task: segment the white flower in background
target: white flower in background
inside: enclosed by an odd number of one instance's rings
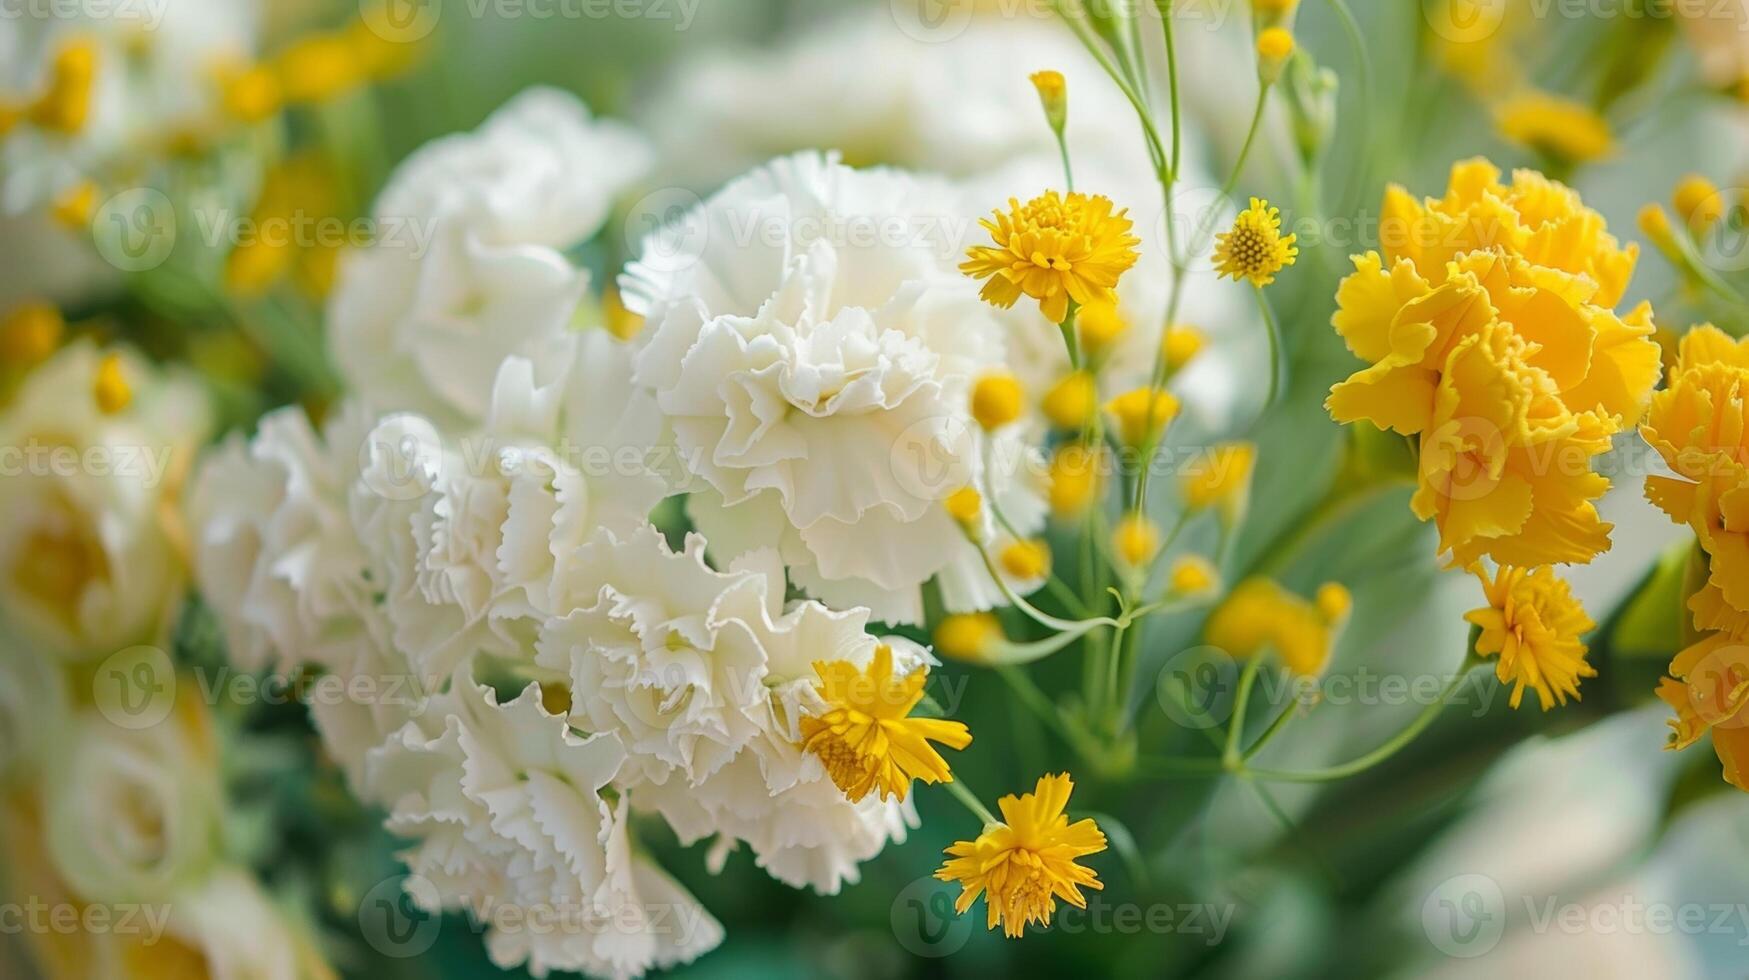
[[[1749,75],[1749,3],[1744,0],[1721,0],[1715,3],[1701,4],[1679,3],[1672,6],[1699,58],[1702,74],[1709,83],[1717,86],[1736,87]]]
[[[0,610],[15,633],[12,639],[30,653],[80,659],[104,656],[131,645],[157,642],[171,624],[183,597],[182,530],[175,500],[211,423],[204,393],[192,379],[163,371],[123,348],[105,353],[86,341],[67,346],[27,376],[13,402],[0,411],[0,445],[17,451],[10,462],[18,469],[0,479],[0,567]]]
[[[638,136],[617,123],[595,120],[572,95],[539,87],[512,99],[477,130],[428,143],[399,167],[373,208],[378,240],[344,259],[328,309],[329,336],[337,364],[353,391],[376,411],[415,411],[445,423],[479,423],[485,416],[499,364],[512,353],[541,358],[572,318],[588,284],[587,272],[573,264],[564,251],[592,237],[606,223],[614,198],[645,173],[650,152]]]
[[[572,726],[616,735],[629,754],[620,782],[635,808],[660,813],[684,842],[718,837],[719,858],[738,842],[747,844],[761,867],[790,885],[833,894],[890,841],[902,841],[916,817],[909,804],[869,797],[853,805],[828,777],[817,758],[800,752],[799,718],[819,709],[814,663],[838,659],[866,666],[878,642],[866,632],[868,610],[835,612],[813,601],[783,611],[783,573],[772,552],[756,552],[728,572],[715,572],[704,563],[704,540],[692,535],[681,552],[672,552],[656,529],[646,526],[623,538],[603,531],[577,553],[565,581],[578,609],[544,625],[536,663],[569,679]],[[893,639],[909,671],[927,659],[916,645]]]
[[[44,823],[48,850],[60,875],[77,894],[94,903],[160,902],[204,876],[215,858],[223,805],[215,734],[204,704],[190,685],[176,694],[174,711],[162,722],[141,728],[122,728],[97,711],[87,711],[74,720],[61,766],[47,775],[44,788]]]
[[[309,937],[280,909],[246,870],[220,867],[196,886],[186,889],[160,908],[168,913],[165,934],[155,942],[140,942],[133,936],[115,936],[116,972],[104,976],[130,977],[136,974],[121,971],[134,968],[141,980],[169,975],[180,964],[197,961],[206,980],[333,980],[337,975],[324,961]]]
[[[0,17],[0,101],[24,106],[24,116],[0,138],[0,211],[19,213],[45,206],[83,183],[121,178],[125,168],[161,155],[179,133],[195,129],[212,116],[216,90],[211,80],[216,68],[249,56],[255,48],[260,12],[256,0],[180,0],[170,4],[74,4],[55,17]]]
[[[0,645],[0,787],[35,779],[43,772],[53,771],[65,743],[71,710],[66,678],[57,659],[41,656],[11,640]]]
[[[693,212],[654,235],[621,280],[628,308],[648,318],[634,370],[637,383],[652,390],[692,483],[691,513],[721,562],[774,543],[795,582],[834,606],[865,605],[886,621],[915,622],[921,617],[921,584],[939,574],[951,609],[987,608],[997,597],[978,559],[940,503],[966,484],[1003,499],[1011,495],[1024,454],[983,453],[966,405],[972,379],[1004,362],[1002,323],[956,268],[969,221],[951,188],[891,170],[856,171],[817,153],[779,159],[730,185]],[[1042,508],[1017,507],[1012,516],[1028,534],[1042,518]],[[985,456],[1017,465],[986,472]]]
[[[681,888],[631,848],[625,798],[610,788],[626,757],[620,739],[611,733],[580,736],[542,704],[542,688],[534,684],[504,704],[462,670],[426,715],[407,726],[372,757],[373,776],[392,801],[388,829],[416,843],[403,855],[411,871],[432,883],[442,909],[466,909],[488,926],[486,944],[494,962],[505,969],[524,965],[537,976],[561,969],[619,978],[690,960],[721,942],[721,927]]]

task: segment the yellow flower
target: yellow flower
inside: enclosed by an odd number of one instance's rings
[[[1112,548],[1119,560],[1131,568],[1140,568],[1150,563],[1161,548],[1161,533],[1159,527],[1144,515],[1132,512],[1121,519],[1112,533]]]
[[[1193,510],[1218,505],[1232,513],[1241,512],[1248,498],[1256,455],[1256,445],[1248,442],[1230,442],[1217,445],[1210,450],[1204,463],[1188,472],[1182,479],[1182,492],[1186,506]]]
[[[65,322],[58,308],[50,302],[32,301],[20,305],[11,310],[0,325],[0,355],[8,365],[29,366],[46,359],[58,346],[65,327]]]
[[[1673,202],[1678,214],[1682,216],[1691,234],[1698,238],[1704,236],[1725,214],[1725,201],[1719,189],[1713,182],[1698,174],[1689,174],[1676,185],[1673,194]]]
[[[1544,711],[1571,698],[1578,700],[1578,680],[1597,674],[1585,661],[1587,650],[1579,638],[1595,626],[1565,583],[1547,565],[1533,571],[1502,565],[1491,580],[1485,573],[1478,573],[1488,605],[1465,614],[1465,620],[1481,629],[1476,641],[1476,653],[1484,656],[1500,654],[1496,672],[1500,682],[1514,684],[1509,704],[1517,709],[1527,686],[1535,691]]]
[[[125,373],[120,355],[112,352],[104,356],[99,362],[93,382],[93,397],[100,411],[111,416],[125,410],[133,401],[133,392]]]
[[[95,42],[89,37],[72,37],[56,50],[49,68],[49,81],[46,89],[30,108],[30,119],[40,128],[64,134],[81,132],[89,118],[94,84],[99,66],[98,50]]]
[[[1176,372],[1184,367],[1200,353],[1206,342],[1201,332],[1193,327],[1175,324],[1167,330],[1162,341],[1163,353],[1169,372]]]
[[[955,491],[947,497],[943,505],[952,519],[970,534],[976,535],[982,516],[982,497],[978,490],[971,486],[965,486]]]
[[[1049,466],[1049,500],[1052,511],[1060,517],[1069,517],[1082,513],[1101,490],[1101,470],[1105,461],[1104,454],[1077,444],[1068,444],[1061,447],[1053,454]]]
[[[1238,215],[1231,230],[1218,235],[1214,257],[1218,274],[1236,279],[1247,279],[1258,287],[1269,286],[1284,267],[1293,265],[1297,257],[1296,234],[1280,235],[1280,210],[1257,198],[1251,198],[1249,207]]]
[[[986,280],[981,295],[986,302],[1008,309],[1024,294],[1038,301],[1044,317],[1060,325],[1067,317],[1070,300],[1080,305],[1116,302],[1114,291],[1120,277],[1137,262],[1139,239],[1129,233],[1133,225],[1125,211],[1113,212],[1113,203],[1106,197],[1050,191],[1024,204],[1011,198],[1008,213],[998,212],[981,223],[993,237],[994,246],[973,246],[960,269],[973,278]]]
[[[966,661],[981,662],[993,646],[1004,641],[1005,637],[1000,622],[993,613],[984,613],[947,615],[937,626],[934,635],[935,650],[945,656]]]
[[[818,690],[828,709],[821,715],[801,718],[802,747],[819,758],[831,779],[852,803],[878,790],[879,798],[905,800],[913,778],[932,784],[953,781],[949,766],[929,742],[938,742],[957,751],[969,745],[972,737],[963,723],[948,720],[908,717],[923,697],[928,670],[920,668],[903,677],[894,677],[891,648],[882,643],[865,673],[846,661],[817,662]]]
[[[1272,649],[1290,671],[1301,676],[1314,676],[1322,672],[1330,658],[1337,635],[1346,622],[1350,606],[1345,588],[1324,586],[1316,604],[1288,592],[1267,578],[1252,578],[1240,583],[1212,613],[1204,628],[1204,641],[1242,660]]]
[[[1613,311],[1628,283],[1638,250],[1619,247],[1603,220],[1568,188],[1522,170],[1508,187],[1488,162],[1474,159],[1454,166],[1445,198],[1418,203],[1399,187],[1387,190],[1380,236],[1385,249],[1354,258],[1355,272],[1339,286],[1334,324],[1352,352],[1369,365],[1333,387],[1325,406],[1339,422],[1365,421],[1421,439],[1422,473],[1414,511],[1424,519],[1439,518],[1443,543],[1463,565],[1486,553],[1502,564],[1527,566],[1587,560],[1608,546],[1607,531],[1590,503],[1609,486],[1588,467],[1613,434],[1638,422],[1661,371],[1650,306],[1644,303],[1622,317]]]
[[[289,103],[315,103],[329,100],[361,85],[366,77],[366,66],[355,45],[345,33],[312,33],[293,41],[273,60],[273,68],[285,101]]]
[[[1637,225],[1642,234],[1674,264],[1682,265],[1687,263],[1677,242],[1670,215],[1662,205],[1655,203],[1648,203],[1641,208],[1637,215]]]
[[[1121,394],[1107,403],[1106,410],[1113,418],[1120,440],[1131,446],[1144,446],[1152,443],[1178,415],[1180,408],[1177,398],[1164,390],[1143,387]]]
[[[77,232],[88,227],[96,210],[98,190],[96,184],[88,180],[81,180],[57,196],[51,204],[51,214],[55,221],[65,228]]]
[[[973,388],[970,405],[972,415],[985,431],[995,431],[1017,420],[1022,413],[1025,397],[1020,381],[1011,373],[987,374],[979,378]]]
[[[271,117],[280,111],[283,100],[279,79],[271,67],[256,64],[221,73],[220,81],[222,106],[230,117],[244,123],[256,123]]]
[[[1068,774],[1041,776],[1033,793],[1003,796],[998,802],[1002,821],[988,825],[975,840],[958,842],[945,850],[950,859],[935,873],[939,880],[961,884],[962,891],[954,906],[961,915],[985,894],[988,929],[1002,925],[1007,937],[1020,938],[1028,924],[1049,925],[1059,898],[1080,909],[1086,905],[1081,888],[1102,889],[1095,872],[1075,862],[1079,859],[1106,849],[1106,838],[1091,818],[1070,823],[1064,812],[1074,785]]]
[[[998,559],[1003,571],[1016,579],[1027,581],[1041,579],[1049,574],[1051,565],[1051,554],[1048,544],[1041,540],[1024,540],[1011,543],[1001,551]]]
[[[1614,136],[1606,119],[1583,103],[1542,92],[1531,91],[1505,99],[1498,111],[1498,125],[1505,138],[1568,164],[1582,164],[1612,155],[1615,150]]]
[[[1252,0],[1251,5],[1254,11],[1261,17],[1281,17],[1292,13],[1297,7],[1299,0]]]
[[[1091,374],[1083,371],[1076,371],[1068,374],[1046,394],[1041,403],[1041,411],[1057,427],[1068,430],[1081,430],[1097,408],[1098,391],[1095,380]]]
[[[1095,357],[1108,351],[1129,326],[1113,304],[1098,303],[1084,307],[1077,313],[1076,322],[1083,350]]]
[[[1744,710],[1749,703],[1749,645],[1729,633],[1711,633],[1678,653],[1670,667],[1671,677],[1662,678],[1656,694],[1675,710],[1677,717],[1669,721],[1672,732],[1666,747],[1672,751],[1686,748],[1710,733],[1715,752],[1722,762],[1724,779],[1740,789],[1749,790],[1749,713]]]
[[[1066,80],[1060,72],[1052,70],[1041,70],[1028,77],[1039,95],[1048,123],[1054,132],[1061,134],[1066,124],[1067,106]]]
[[[1742,510],[1749,486],[1749,417],[1743,400],[1749,392],[1749,342],[1736,340],[1709,324],[1692,328],[1679,342],[1677,359],[1665,389],[1654,395],[1641,433],[1673,473],[1646,477],[1645,496],[1675,521],[1689,525],[1709,559],[1707,581],[1691,601],[1697,627],[1704,630],[1727,629],[1741,635],[1749,633],[1749,515]]]
[[[1169,574],[1169,587],[1172,593],[1181,596],[1194,596],[1214,592],[1219,587],[1219,572],[1207,559],[1197,555],[1186,555],[1174,561]]]

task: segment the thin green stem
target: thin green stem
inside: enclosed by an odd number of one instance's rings
[[[1261,651],[1249,658],[1240,676],[1222,758],[1223,764],[1230,770],[1237,771],[1242,765],[1241,743],[1251,691],[1255,684],[1262,658]]]
[[[1281,380],[1284,368],[1282,353],[1283,342],[1278,322],[1262,287],[1256,287],[1255,291],[1259,307],[1265,323],[1269,349],[1270,363],[1270,373],[1265,402],[1262,408],[1266,411],[1274,406],[1281,394],[1282,387]]]
[[[1291,700],[1283,708],[1270,725],[1254,744],[1243,754],[1243,760],[1248,762],[1262,752],[1265,748],[1288,724],[1295,715],[1298,707],[1297,702]]]
[[[943,784],[951,794],[986,825],[998,824],[1002,822],[994,816],[960,780],[954,779]]]

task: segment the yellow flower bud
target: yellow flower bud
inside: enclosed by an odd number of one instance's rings
[[[1264,18],[1279,18],[1293,13],[1297,7],[1299,0],[1252,0],[1252,7],[1255,13]]]
[[[93,89],[98,66],[98,48],[91,38],[77,37],[66,43],[56,52],[50,65],[48,87],[30,109],[30,118],[40,128],[66,134],[76,133],[83,129],[89,116]]]
[[[951,658],[976,662],[984,659],[991,647],[1005,639],[999,620],[992,613],[960,614],[946,616],[935,629],[934,644],[936,652]]]
[[[627,309],[617,288],[610,285],[604,293],[602,304],[606,329],[617,338],[623,341],[629,341],[641,332],[645,324],[645,318]]]
[[[1185,325],[1173,325],[1167,331],[1162,341],[1164,356],[1169,372],[1175,372],[1181,369],[1199,354],[1205,343],[1205,338],[1196,328]]]
[[[1094,356],[1104,355],[1118,339],[1128,328],[1128,324],[1119,314],[1114,304],[1100,303],[1082,307],[1077,316],[1077,325],[1083,350]]]
[[[1638,225],[1640,230],[1654,246],[1668,254],[1673,254],[1679,252],[1668,212],[1660,204],[1652,203],[1644,206],[1638,214]]]
[[[1219,444],[1211,449],[1202,463],[1185,474],[1181,487],[1186,505],[1194,510],[1220,505],[1228,519],[1235,519],[1243,511],[1249,492],[1256,454],[1256,446],[1248,441]]]
[[[1345,622],[1352,608],[1352,596],[1349,590],[1339,583],[1330,582],[1320,586],[1315,595],[1315,605],[1326,621],[1334,625]]]
[[[274,69],[285,101],[291,103],[306,103],[327,101],[360,85],[364,79],[363,64],[352,44],[342,34],[313,34],[295,41],[278,55],[274,62]]]
[[[1176,417],[1179,411],[1179,403],[1176,397],[1166,391],[1144,387],[1124,393],[1111,400],[1105,407],[1115,422],[1119,438],[1128,445],[1137,446],[1151,444]]]
[[[944,506],[951,518],[970,534],[977,534],[982,513],[982,498],[978,490],[970,485],[954,491],[944,502]]]
[[[1271,27],[1259,33],[1256,44],[1259,76],[1265,84],[1272,84],[1279,80],[1287,62],[1295,50],[1295,42],[1291,31],[1281,27]]]
[[[1067,106],[1066,81],[1062,73],[1052,70],[1044,70],[1031,74],[1030,80],[1039,94],[1047,120],[1052,130],[1060,135],[1066,126]]]
[[[1132,512],[1124,517],[1114,529],[1111,542],[1114,553],[1120,561],[1132,568],[1140,568],[1149,563],[1158,553],[1161,547],[1161,533],[1159,527],[1144,515]]]
[[[1013,578],[1025,581],[1041,579],[1049,574],[1051,563],[1051,551],[1043,540],[1014,541],[1001,551],[998,561],[1004,571]]]
[[[61,313],[53,304],[38,301],[25,303],[13,309],[0,326],[0,349],[7,364],[30,366],[46,359],[58,347],[65,325]]]
[[[1186,555],[1174,561],[1169,576],[1169,586],[1172,593],[1181,596],[1196,596],[1217,591],[1219,584],[1219,573],[1212,563],[1199,555]]]
[[[1045,395],[1040,407],[1044,415],[1058,428],[1069,430],[1080,430],[1088,421],[1097,407],[1097,386],[1093,377],[1085,372],[1072,372],[1066,376]]]
[[[1690,232],[1697,237],[1705,235],[1725,214],[1724,198],[1718,187],[1705,177],[1697,174],[1691,174],[1681,180],[1676,186],[1673,193],[1673,201],[1676,211],[1686,224]]]
[[[971,394],[971,414],[987,432],[992,432],[1017,420],[1021,416],[1024,405],[1024,391],[1017,377],[1007,373],[987,374],[977,380]]]
[[[1049,469],[1050,486],[1049,500],[1052,511],[1060,517],[1070,517],[1083,512],[1099,493],[1102,455],[1078,444],[1070,444],[1059,448],[1051,458]]]
[[[98,408],[103,414],[112,415],[125,410],[131,404],[133,392],[126,378],[120,356],[112,352],[104,356],[99,363],[93,384],[93,395]]]

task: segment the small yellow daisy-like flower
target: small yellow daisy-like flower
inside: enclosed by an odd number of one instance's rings
[[[1168,579],[1170,591],[1177,596],[1197,596],[1214,592],[1219,587],[1219,572],[1209,560],[1199,555],[1185,555],[1174,562],[1170,570]]]
[[[1249,492],[1256,456],[1256,446],[1248,442],[1229,442],[1212,447],[1201,465],[1186,473],[1181,484],[1185,504],[1193,510],[1219,505],[1228,510],[1241,509]]]
[[[99,363],[93,383],[93,397],[100,411],[105,414],[113,415],[125,410],[132,401],[133,393],[125,374],[120,355],[113,352],[105,355]]]
[[[1083,371],[1075,371],[1068,374],[1047,392],[1040,404],[1041,412],[1057,427],[1068,430],[1081,430],[1097,409],[1098,390],[1096,382],[1092,375]]]
[[[1041,579],[1048,575],[1051,565],[1051,552],[1047,543],[1037,539],[1013,542],[1003,549],[998,558],[999,564],[1008,575],[1024,581]]]
[[[1314,603],[1288,592],[1272,580],[1254,577],[1241,582],[1212,613],[1204,627],[1204,641],[1242,660],[1273,650],[1292,674],[1316,677],[1327,665],[1339,633],[1347,621],[1350,607],[1346,588],[1327,586],[1321,588]]]
[[[947,497],[943,504],[950,517],[970,534],[975,534],[982,516],[982,498],[977,488],[966,486],[955,491]]]
[[[986,896],[988,929],[1001,925],[1008,938],[1022,937],[1028,924],[1049,925],[1058,898],[1080,909],[1086,905],[1081,888],[1102,889],[1095,872],[1075,862],[1079,859],[1106,849],[1106,838],[1091,818],[1070,823],[1064,812],[1074,784],[1067,774],[1041,776],[1033,793],[1003,796],[997,803],[1003,820],[987,826],[975,840],[958,842],[945,850],[950,858],[935,875],[939,880],[961,884],[962,890],[954,908],[962,915],[982,895]]]
[[[1080,305],[1115,302],[1114,289],[1120,277],[1137,262],[1139,239],[1130,233],[1133,224],[1125,211],[1113,211],[1113,202],[1102,196],[1048,191],[1023,205],[1013,198],[1007,213],[999,211],[981,223],[992,235],[994,246],[972,246],[960,270],[974,278],[986,280],[981,297],[997,307],[1011,308],[1023,294],[1037,300],[1045,318],[1060,325],[1067,318],[1070,300]]]
[[[1567,585],[1548,565],[1532,570],[1502,565],[1492,578],[1478,572],[1488,605],[1465,614],[1465,620],[1480,628],[1475,651],[1480,655],[1500,654],[1496,673],[1501,682],[1514,684],[1509,703],[1516,709],[1527,686],[1535,691],[1544,711],[1571,698],[1579,699],[1578,680],[1597,675],[1585,660],[1587,649],[1579,638],[1595,626]]]
[[[968,614],[955,614],[944,617],[936,628],[934,635],[935,651],[945,656],[965,661],[982,662],[993,646],[1005,640],[1005,635],[998,618],[990,612]]]
[[[1103,454],[1078,444],[1069,444],[1061,447],[1052,456],[1048,470],[1050,483],[1048,496],[1052,512],[1061,517],[1071,517],[1082,513],[1098,494],[1102,483],[1100,471],[1105,462]]]
[[[822,715],[801,718],[802,748],[820,758],[829,776],[852,803],[877,790],[880,798],[905,800],[914,778],[929,783],[952,782],[950,767],[930,743],[935,741],[955,750],[964,749],[973,740],[965,724],[956,721],[909,717],[910,711],[922,700],[928,671],[922,667],[902,677],[894,677],[891,647],[879,645],[866,672],[845,661],[815,663],[819,693],[828,706]]]
[[[977,380],[971,393],[970,407],[973,417],[985,431],[995,431],[1015,421],[1021,416],[1025,399],[1024,391],[1018,378],[1008,373],[987,374]]]
[[[1119,521],[1112,534],[1112,548],[1118,559],[1130,568],[1140,568],[1147,565],[1158,553],[1161,547],[1161,533],[1158,525],[1143,515],[1131,512]]]
[[[1546,93],[1532,91],[1509,98],[1500,107],[1497,121],[1502,135],[1512,141],[1570,164],[1584,163],[1610,156],[1615,150],[1614,136],[1606,119],[1585,104]]]
[[[1247,279],[1259,287],[1270,285],[1283,268],[1293,265],[1297,257],[1296,234],[1281,235],[1280,210],[1260,198],[1251,198],[1249,207],[1238,215],[1231,230],[1217,235],[1215,258],[1218,275],[1236,279]]]
[[[1077,313],[1076,323],[1083,350],[1094,357],[1106,353],[1128,329],[1129,325],[1112,304],[1100,303],[1085,307]]]
[[[1107,403],[1106,410],[1113,418],[1120,440],[1131,446],[1147,445],[1157,438],[1178,415],[1180,407],[1177,397],[1163,390],[1144,387],[1121,394]]]
[[[1162,341],[1163,354],[1169,372],[1178,372],[1198,355],[1205,345],[1205,339],[1201,332],[1192,326],[1174,324],[1166,332]]]

